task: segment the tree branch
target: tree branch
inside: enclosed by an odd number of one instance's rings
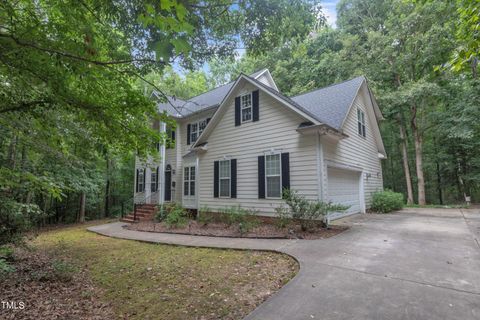
[[[59,50],[44,48],[37,45],[33,43],[25,42],[19,39],[12,35],[0,33],[0,37],[12,39],[16,44],[20,46],[32,48],[41,51],[53,54],[57,54],[70,59],[82,61],[93,64],[101,66],[106,66],[122,64],[128,64],[137,62],[144,63],[152,63],[154,64],[159,63],[165,65],[165,62],[159,61],[152,59],[130,59],[122,60],[104,61],[94,60],[83,57],[66,52],[59,51]]]

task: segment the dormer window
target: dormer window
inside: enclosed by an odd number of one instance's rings
[[[247,122],[252,120],[252,95],[253,94],[250,93],[243,95],[240,97],[241,107],[241,115],[242,123]]]
[[[358,134],[363,137],[366,137],[366,133],[365,118],[365,113],[361,109],[357,109],[357,114],[358,130]]]

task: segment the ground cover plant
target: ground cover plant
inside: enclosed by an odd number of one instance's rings
[[[298,269],[297,263],[288,256],[268,252],[204,249],[152,244],[109,238],[86,231],[84,225],[75,225],[40,233],[36,239],[29,243],[29,249],[16,249],[13,264],[16,270],[7,277],[0,278],[0,298],[21,300],[26,303],[26,309],[14,311],[0,310],[0,319],[50,319],[54,317],[73,319],[241,319],[294,276]]]

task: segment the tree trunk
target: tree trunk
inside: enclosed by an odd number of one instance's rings
[[[9,166],[12,170],[15,170],[16,166],[16,149],[18,141],[18,136],[16,135],[14,135],[11,141],[9,148],[9,152],[8,156]]]
[[[79,213],[78,222],[82,223],[85,222],[85,208],[86,196],[85,192],[83,192],[81,193],[80,202],[80,208]]]
[[[438,187],[437,187],[439,199],[439,202],[442,206],[443,204],[443,199],[442,184],[440,168],[440,164],[438,160],[436,160],[437,181],[437,183]]]
[[[425,185],[423,167],[423,143],[421,135],[418,129],[416,120],[417,108],[414,102],[412,106],[412,115],[411,122],[412,130],[414,138],[415,146],[415,153],[416,169],[417,177],[418,199],[418,205],[426,205],[425,190]]]
[[[413,204],[413,191],[410,172],[408,158],[408,150],[406,136],[405,129],[402,122],[399,123],[400,133],[401,145],[402,159],[404,172],[406,181],[407,193],[407,204]]]

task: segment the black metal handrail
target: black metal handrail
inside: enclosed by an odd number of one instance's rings
[[[158,196],[157,193],[159,191],[151,192],[149,196],[145,196],[140,200],[135,201],[135,196],[134,199],[134,216],[133,220],[136,221],[137,209],[138,205],[148,204],[147,203],[149,199],[150,201],[153,195]]]

